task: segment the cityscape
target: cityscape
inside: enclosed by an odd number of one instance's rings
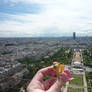
[[[73,32],[73,36],[71,37],[45,37],[27,38],[0,38],[0,92],[26,92],[26,88],[30,81],[38,70],[45,67],[52,65],[54,61],[57,61],[63,64],[65,64],[65,69],[69,69],[71,73],[71,76],[75,78],[75,79],[70,82],[66,82],[66,83],[61,90],[63,91],[61,92],[92,92],[92,37],[78,37],[76,36],[76,32]]]
[[[92,92],[92,0],[0,0],[0,92]]]

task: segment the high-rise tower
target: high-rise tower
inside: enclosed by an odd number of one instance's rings
[[[76,38],[76,34],[77,33],[73,32],[73,37],[74,41]]]

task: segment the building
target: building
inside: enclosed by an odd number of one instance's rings
[[[77,33],[73,32],[73,40],[77,39],[76,38],[76,34]]]
[[[77,68],[82,68],[83,67],[83,63],[82,63],[78,61],[74,62],[72,62],[71,65],[72,67]]]

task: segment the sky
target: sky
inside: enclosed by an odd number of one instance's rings
[[[77,36],[92,36],[92,0],[0,0],[0,37],[55,37],[68,36],[72,36],[73,32],[76,32]]]

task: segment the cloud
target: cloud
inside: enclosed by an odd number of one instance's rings
[[[84,34],[85,35],[91,35],[88,33],[92,33],[92,25],[91,27],[92,21],[92,12],[91,14],[92,8],[92,4],[91,6],[92,1],[90,0],[5,0],[7,4],[9,1],[12,5],[12,3],[16,5],[16,4],[21,3],[22,3],[26,4],[30,6],[32,4],[37,4],[43,6],[40,8],[44,8],[42,9],[44,10],[36,14],[34,13],[23,13],[19,14],[5,13],[1,13],[4,17],[2,21],[0,23],[0,31],[2,31],[4,35],[4,31],[6,33],[15,35],[17,34],[21,36],[52,36],[65,36],[66,34],[71,35],[73,34],[71,33],[75,31],[79,34],[78,35]],[[23,11],[22,9],[21,11]]]

